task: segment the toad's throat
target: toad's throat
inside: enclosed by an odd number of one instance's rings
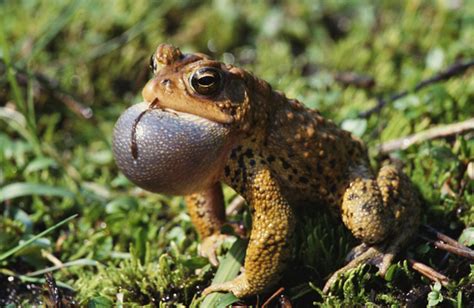
[[[141,112],[136,118],[132,127],[131,138],[130,148],[133,159],[136,160],[138,159],[138,153],[137,134],[137,128],[140,121],[145,114],[151,110],[156,108],[160,108],[159,106],[159,102],[158,98],[156,98],[149,104],[148,108]]]

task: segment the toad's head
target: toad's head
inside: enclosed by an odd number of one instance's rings
[[[144,88],[142,93],[145,100],[150,103],[155,102],[158,107],[171,109],[199,116],[218,123],[228,124],[240,130],[247,131],[258,122],[254,113],[261,112],[257,107],[262,100],[258,97],[265,94],[271,90],[268,84],[257,79],[243,69],[214,60],[206,55],[198,53],[190,54],[182,54],[178,48],[168,44],[160,44],[151,59],[150,65],[155,77],[149,81]]]

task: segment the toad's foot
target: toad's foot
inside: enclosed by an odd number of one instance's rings
[[[337,280],[339,277],[362,264],[369,264],[376,265],[379,269],[378,274],[383,277],[392,263],[394,257],[399,251],[403,243],[405,243],[410,234],[409,231],[405,233],[401,234],[392,241],[388,246],[384,245],[369,246],[365,244],[362,244],[352,250],[354,254],[354,258],[346,265],[334,273],[326,283],[323,289],[323,293],[327,293]]]
[[[213,292],[232,292],[236,297],[241,298],[254,294],[253,289],[249,283],[244,273],[242,273],[233,280],[221,283],[214,284],[208,287],[203,291],[203,295],[205,296]]]
[[[208,258],[210,263],[214,266],[218,266],[219,265],[219,261],[218,261],[216,252],[219,247],[223,244],[223,242],[232,237],[232,236],[224,234],[220,234],[218,233],[209,236],[203,239],[200,245],[199,250],[199,254],[204,257]]]
[[[357,251],[357,255],[354,259],[331,275],[331,276],[324,286],[323,291],[324,293],[328,293],[328,292],[338,279],[346,273],[362,264],[371,264],[376,265],[379,269],[379,274],[383,276],[392,262],[395,253],[389,252],[385,252],[378,247],[374,246],[370,247],[363,244],[353,249]]]

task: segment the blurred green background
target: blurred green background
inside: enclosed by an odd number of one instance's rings
[[[118,172],[111,153],[111,136],[114,122],[126,107],[141,101],[141,89],[151,75],[147,62],[159,43],[168,42],[179,46],[185,52],[203,52],[223,61],[245,67],[291,97],[297,98],[361,137],[368,143],[375,168],[383,158],[377,151],[378,144],[435,126],[463,121],[474,116],[474,80],[472,71],[408,94],[365,119],[358,114],[376,105],[377,100],[405,90],[411,91],[417,83],[456,62],[474,59],[474,2],[460,0],[416,1],[226,1],[96,1],[88,0],[68,1],[2,0],[0,7],[0,305],[36,304],[53,300],[45,284],[43,272],[55,265],[67,265],[53,273],[65,303],[97,306],[123,302],[127,305],[198,305],[199,291],[209,284],[215,271],[205,260],[197,256],[197,236],[186,213],[182,198],[150,194],[137,188]],[[452,279],[449,285],[441,287],[415,273],[401,257],[385,279],[376,276],[374,267],[363,267],[337,285],[329,297],[319,291],[328,275],[343,264],[345,255],[355,242],[337,220],[323,214],[301,213],[302,229],[297,231],[293,271],[284,278],[285,296],[297,306],[313,304],[327,306],[370,303],[381,305],[442,305],[462,307],[474,302],[474,270],[466,260],[439,252],[425,240],[417,239],[407,250],[410,257],[436,268]],[[392,159],[401,160],[424,199],[424,221],[468,245],[473,245],[474,203],[473,165],[474,145],[472,133],[422,143],[390,154]],[[73,214],[78,217],[34,240],[24,249],[14,253],[15,247]],[[349,71],[361,84],[343,82]],[[248,220],[248,213],[244,212],[234,217],[235,221]],[[233,199],[234,193],[226,188],[226,200]],[[263,294],[260,303],[271,295]]]

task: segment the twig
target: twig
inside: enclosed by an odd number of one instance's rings
[[[451,245],[452,246],[457,247],[461,249],[469,249],[469,248],[463,245],[454,239],[438,231],[432,227],[426,224],[423,224],[423,228],[424,227],[430,232],[434,234],[437,238],[438,239],[445,242],[446,243]]]
[[[263,308],[268,306],[272,300],[282,293],[285,289],[282,287],[281,287],[275,292],[263,303],[261,307]]]
[[[413,259],[408,259],[409,262],[413,269],[429,279],[436,282],[439,282],[444,286],[448,285],[449,281],[449,278],[430,267]]]
[[[243,207],[245,204],[245,199],[239,195],[237,195],[229,204],[226,209],[226,215],[228,216],[237,214]]]
[[[369,89],[374,87],[375,85],[375,81],[373,77],[368,75],[363,74],[359,74],[355,72],[339,72],[334,74],[334,79],[341,84],[345,86],[346,86],[350,85],[358,88]]]
[[[386,142],[382,144],[378,147],[379,152],[385,154],[400,149],[404,150],[411,146],[411,145],[429,140],[445,137],[452,135],[464,133],[469,131],[474,130],[474,117],[465,121],[446,125],[440,125],[421,132],[397,139]]]
[[[474,251],[473,251],[469,249],[464,249],[457,247],[451,245],[438,240],[434,242],[435,247],[460,256],[473,260],[474,260]]]
[[[436,236],[436,240],[431,239],[421,234],[417,235],[421,238],[433,244],[437,248],[448,252],[449,253],[457,255],[469,259],[474,260],[474,251],[448,236],[436,230],[428,225],[423,225],[427,231],[431,233]]]
[[[459,75],[463,73],[469,68],[474,65],[474,59],[469,60],[469,61],[461,63],[456,63],[450,66],[446,69],[431,77],[420,82],[413,88],[413,92],[416,92],[423,88],[427,86],[441,81],[450,79],[452,77]],[[394,94],[387,99],[379,98],[376,106],[372,108],[360,113],[359,117],[363,118],[367,118],[374,113],[380,112],[383,107],[388,104],[405,96],[411,92],[406,90],[399,93]]]
[[[41,251],[43,257],[44,257],[50,261],[50,262],[54,264],[54,266],[62,267],[64,264],[56,257],[52,254],[44,250]]]

